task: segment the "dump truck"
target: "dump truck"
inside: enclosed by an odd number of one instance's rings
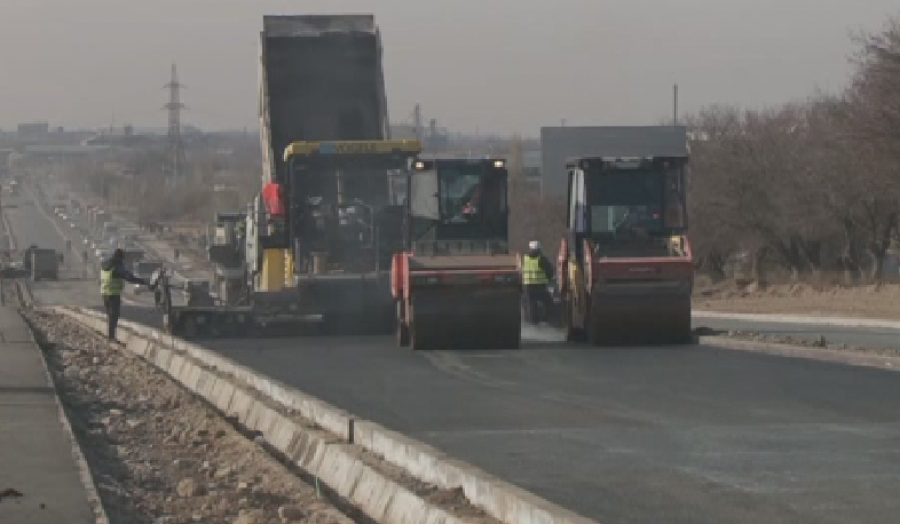
[[[301,16],[264,16],[261,39],[260,102],[261,135],[263,156],[262,185],[273,183],[284,184],[289,171],[284,152],[294,142],[317,141],[383,140],[389,138],[389,124],[382,66],[382,51],[380,34],[372,15],[305,15]]]
[[[640,156],[631,157],[612,155],[575,157],[566,162],[568,177],[567,237],[562,240],[558,259],[559,281],[564,326],[569,340],[587,340],[594,344],[645,342],[685,343],[691,340],[691,298],[693,283],[693,255],[687,234],[686,185],[688,174],[688,153],[685,141],[682,151],[668,150],[662,155],[654,155],[652,148]],[[685,137],[683,131],[674,129],[675,137]]]
[[[405,171],[411,168],[421,148],[419,141],[351,141],[347,142],[300,142],[289,145],[285,152],[288,169],[285,186],[269,185],[262,198],[258,198],[247,218],[247,236],[254,238],[245,252],[252,259],[248,273],[248,297],[237,305],[202,305],[176,306],[163,294],[160,299],[171,331],[188,337],[234,335],[234,327],[239,324],[243,332],[254,332],[274,325],[317,323],[332,332],[363,326],[388,332],[393,330],[394,304],[390,290],[391,263],[393,254],[402,250],[403,205],[391,203],[387,171]]]
[[[392,263],[392,294],[395,300],[397,344],[417,350],[465,347],[517,349],[520,345],[521,319],[520,297],[521,283],[519,258],[508,246],[508,178],[505,159],[494,158],[471,160],[437,158],[417,161],[408,179],[404,223],[405,250],[394,255]]]
[[[290,321],[303,317],[299,311],[309,311],[326,324],[341,325],[360,317],[375,293],[381,302],[390,300],[389,285],[390,249],[400,248],[400,213],[390,198],[391,170],[406,170],[408,161],[422,150],[418,142],[389,141],[389,124],[383,74],[381,35],[371,15],[264,16],[261,46],[261,133],[263,149],[262,191],[246,214],[248,287],[254,293],[298,287],[306,305],[297,305],[297,293],[255,295],[256,307],[269,318]],[[323,305],[340,297],[347,300],[342,307]],[[375,285],[373,275],[380,274],[381,284]]]
[[[225,305],[168,308],[165,296],[159,296],[173,332],[220,332],[221,322],[236,322],[245,328],[314,321],[336,332],[365,318],[389,332],[393,330],[394,311],[390,290],[390,256],[402,248],[402,207],[391,193],[391,182],[410,167],[422,148],[418,141],[391,141],[382,67],[381,37],[372,15],[303,16],[265,16],[260,41],[260,122],[263,163],[260,193],[245,208],[244,244],[236,256],[244,259],[217,262],[216,292],[227,286]],[[215,249],[215,257],[232,257],[235,245]],[[235,282],[237,273],[244,274],[242,287]]]

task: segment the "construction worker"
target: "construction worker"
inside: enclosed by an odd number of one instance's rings
[[[548,287],[553,277],[553,267],[543,252],[539,241],[534,240],[529,242],[529,251],[522,259],[522,280],[527,306],[528,320],[533,323],[537,323],[540,319],[538,313],[538,306],[543,305],[545,315],[549,312],[552,306],[552,299]]]
[[[150,287],[150,282],[137,277],[126,268],[124,262],[124,251],[117,247],[110,258],[101,263],[100,281],[101,293],[108,320],[108,337],[111,341],[115,341],[116,328],[121,310],[121,294],[124,288],[123,281],[127,281],[131,283],[140,284]]]

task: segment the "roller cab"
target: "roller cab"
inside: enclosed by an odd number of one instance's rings
[[[397,338],[399,346],[409,346],[416,350],[465,347],[482,348],[519,348],[521,323],[520,302],[521,282],[518,257],[509,251],[508,236],[507,169],[503,159],[419,159],[414,165],[406,185],[404,232],[406,249],[392,258],[392,293],[395,301]]]
[[[684,343],[691,340],[691,297],[693,282],[693,255],[687,234],[686,191],[688,160],[686,155],[661,157],[585,157],[572,159],[567,163],[568,191],[567,237],[563,239],[558,259],[564,324],[569,340],[586,339],[594,344],[659,342]]]

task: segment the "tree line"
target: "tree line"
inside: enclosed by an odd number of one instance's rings
[[[856,36],[857,50],[853,57],[854,71],[848,87],[839,94],[814,96],[807,100],[759,111],[717,106],[706,108],[686,119],[691,138],[692,167],[690,188],[691,234],[699,269],[723,278],[730,263],[737,259],[745,260],[757,279],[764,281],[773,270],[787,271],[795,277],[834,271],[853,281],[882,279],[884,258],[900,236],[900,54],[900,17],[890,19],[882,31]]]

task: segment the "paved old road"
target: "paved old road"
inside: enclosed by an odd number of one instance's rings
[[[417,354],[399,350],[386,338],[304,338],[214,342],[208,345],[248,365],[343,408],[430,443],[555,502],[602,522],[768,523],[894,523],[900,508],[900,423],[900,375],[886,371],[695,346],[598,349],[555,342],[556,334],[526,330],[525,348],[520,351],[478,351]],[[22,206],[12,227],[28,222],[20,241],[47,241],[57,232],[34,211]],[[148,315],[148,311],[131,308],[129,314]]]

